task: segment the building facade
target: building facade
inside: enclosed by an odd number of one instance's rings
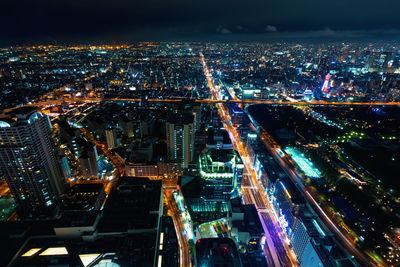
[[[10,189],[17,203],[19,213],[23,216],[35,216],[48,215],[54,210],[59,195],[64,192],[64,181],[59,158],[51,136],[51,124],[47,116],[40,113],[33,107],[20,107],[7,112],[1,115],[0,120],[0,169],[5,178]]]
[[[182,167],[187,168],[189,164],[193,159],[194,145],[194,129],[193,116],[185,117],[181,116],[170,120],[166,124],[167,148],[167,158],[170,160],[178,160],[182,162]]]

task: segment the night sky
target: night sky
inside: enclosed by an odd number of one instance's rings
[[[51,0],[7,0],[1,2],[1,11],[0,20],[1,26],[0,45],[69,42],[75,43],[80,42],[141,41],[146,40],[150,41],[231,40],[244,41],[248,40],[285,39],[352,38],[397,39],[400,35],[400,0],[273,0],[148,0],[140,1],[112,0]]]

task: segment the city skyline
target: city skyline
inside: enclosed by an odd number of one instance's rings
[[[230,265],[239,267],[258,266],[286,267],[395,266],[400,265],[400,188],[397,177],[400,165],[400,45],[391,38],[398,32],[385,27],[386,34],[374,27],[396,24],[372,8],[374,2],[365,2],[362,15],[378,13],[370,17],[368,34],[354,26],[333,31],[334,23],[319,31],[323,19],[342,8],[340,1],[324,14],[326,3],[300,1],[287,9],[289,14],[298,6],[315,5],[316,9],[283,19],[288,24],[262,23],[264,32],[228,23],[238,9],[226,10],[225,24],[210,33],[225,42],[186,42],[122,42],[114,36],[114,43],[100,37],[100,45],[85,44],[69,39],[74,44],[46,43],[0,47],[0,238],[9,245],[0,261],[1,266],[45,266],[53,264],[75,266],[132,266],[177,267]],[[153,22],[152,27],[160,29],[159,22],[187,24],[191,31],[197,30],[188,22],[198,17],[167,19],[173,7],[179,6],[183,12],[189,4],[178,1],[165,10],[165,14]],[[232,42],[238,35],[259,36],[264,34],[282,41]],[[291,26],[291,20],[317,11],[308,21],[316,28],[308,30],[306,25]],[[243,10],[243,14],[254,12],[254,18],[242,18],[257,28],[263,10],[255,12],[253,6]],[[41,3],[45,10],[64,6],[67,14],[76,3]],[[110,12],[127,12],[135,5],[117,1]],[[206,1],[195,13],[214,5],[217,13],[226,6]],[[80,4],[75,14],[87,11],[93,7],[90,2]],[[108,4],[100,0],[96,9],[99,16]],[[281,34],[288,34],[302,39],[288,42]],[[36,43],[37,31],[23,36]],[[67,30],[56,22],[57,34]],[[274,3],[277,12],[288,4]],[[82,35],[98,36],[92,32],[83,29]],[[355,4],[349,4],[349,9],[341,15],[355,10]],[[365,42],[358,40],[367,36],[376,40]],[[117,21],[109,24],[110,31],[119,25]],[[149,3],[137,3],[137,7],[160,3]],[[353,18],[361,23],[364,19],[359,15]],[[376,39],[383,35],[392,41]],[[372,24],[377,17],[383,21]]]

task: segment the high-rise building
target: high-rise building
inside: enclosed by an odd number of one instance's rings
[[[116,147],[119,147],[119,141],[117,137],[116,129],[114,128],[110,128],[105,130],[106,140],[107,145],[108,149],[112,149]]]
[[[0,170],[4,176],[13,195],[17,203],[20,215],[25,216],[35,216],[48,215],[54,210],[58,197],[64,190],[64,185],[63,176],[57,153],[51,135],[51,124],[47,116],[37,112],[36,107],[21,107],[6,111],[0,116]]]
[[[193,159],[194,145],[194,119],[193,115],[186,115],[177,115],[169,119],[166,124],[167,146],[167,156],[169,160],[177,160],[181,161],[184,168],[187,168],[189,164]]]

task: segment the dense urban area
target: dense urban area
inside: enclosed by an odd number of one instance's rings
[[[3,246],[0,266],[7,266],[258,266],[400,266],[400,185],[396,179],[400,166],[400,45],[393,43],[335,43],[319,44],[297,43],[145,43],[93,46],[20,46],[0,49],[0,235]]]

